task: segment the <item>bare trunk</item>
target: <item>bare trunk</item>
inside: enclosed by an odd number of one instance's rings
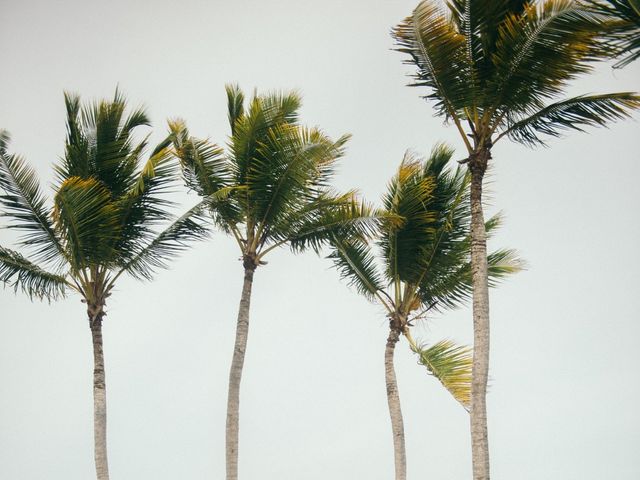
[[[399,332],[395,329],[391,329],[386,343],[385,354],[385,374],[387,397],[392,428],[394,449],[395,475],[395,480],[406,480],[406,458],[403,420],[394,366],[394,354],[395,346],[399,339]]]
[[[103,350],[102,327],[102,314],[98,314],[90,323],[93,345],[94,363],[93,384],[94,406],[94,451],[97,480],[109,480],[107,454],[106,429],[106,391],[104,361]]]
[[[229,377],[226,429],[226,480],[237,480],[238,476],[239,411],[240,397],[240,386],[248,335],[250,302],[253,278],[255,267],[250,261],[244,260],[244,280],[237,320],[236,336],[232,362]]]
[[[473,480],[490,480],[490,470],[486,402],[486,393],[488,377],[490,346],[490,330],[486,233],[483,215],[482,198],[482,184],[487,162],[490,157],[489,151],[485,150],[480,152],[476,160],[469,165],[472,174],[471,187],[471,264],[472,270],[474,345],[473,354],[470,422],[472,446]]]

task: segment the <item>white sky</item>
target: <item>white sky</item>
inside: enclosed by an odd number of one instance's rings
[[[410,12],[416,0],[368,1],[129,1],[0,1],[0,127],[12,132],[11,150],[25,155],[49,191],[52,164],[62,153],[64,134],[63,89],[79,92],[86,100],[111,95],[118,84],[134,105],[147,104],[157,141],[165,133],[167,117],[182,116],[195,134],[223,143],[228,132],[223,84],[237,81],[246,91],[297,88],[304,94],[303,120],[334,135],[354,134],[336,182],[340,188],[358,187],[371,201],[378,198],[408,147],[424,152],[443,139],[462,151],[456,133],[432,116],[432,107],[419,98],[421,91],[405,87],[410,68],[401,64],[402,56],[391,50],[390,28]],[[640,478],[640,418],[637,411],[640,263],[637,183],[640,173],[635,120],[549,142],[550,148],[533,151],[507,142],[495,147],[489,211],[505,210],[506,226],[489,247],[516,246],[531,267],[492,293],[492,385],[488,403],[494,479],[629,480]],[[240,469],[242,479],[389,479],[393,471],[392,443],[384,388],[383,353],[387,329],[382,312],[342,284],[328,261],[310,254],[294,257],[282,249],[256,272],[249,343],[242,387]],[[110,301],[104,327],[107,376],[110,468],[114,479],[223,479],[226,388],[243,270],[233,240],[218,234],[189,252],[150,284],[124,279]],[[76,296],[52,305],[33,303],[7,289],[0,292],[0,479],[89,479],[93,477],[91,341],[83,306]],[[471,477],[467,413],[417,365],[405,344],[399,346],[396,363],[407,435],[409,478],[461,479]],[[427,343],[448,337],[467,343],[471,337],[471,312],[467,309],[433,318],[415,334]],[[620,72],[603,67],[598,75],[576,83],[572,93],[639,90],[640,61]],[[9,246],[14,236],[0,230],[0,244]]]

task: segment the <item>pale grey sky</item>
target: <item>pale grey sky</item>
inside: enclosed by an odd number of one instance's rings
[[[435,142],[446,140],[461,151],[455,132],[440,123],[417,89],[406,88],[408,68],[392,48],[389,29],[411,11],[417,0],[373,1],[66,1],[0,1],[0,41],[0,126],[12,133],[11,151],[24,154],[49,189],[52,163],[61,155],[64,137],[63,89],[79,92],[86,100],[111,95],[118,84],[134,105],[144,102],[154,123],[154,140],[163,136],[167,117],[185,117],[193,133],[223,143],[228,132],[223,84],[237,81],[245,90],[298,88],[304,96],[303,120],[334,135],[354,134],[336,182],[340,188],[357,187],[370,199],[376,201],[407,148],[427,152]],[[640,321],[640,264],[637,181],[640,176],[636,120],[549,142],[550,148],[532,151],[506,142],[495,148],[489,211],[504,210],[506,225],[491,245],[517,247],[530,268],[492,293],[492,383],[489,401],[492,466],[495,479],[626,480],[640,479],[640,417],[637,410]],[[240,472],[243,479],[391,479],[393,459],[382,362],[387,326],[382,312],[342,284],[328,262],[311,254],[295,257],[282,249],[256,274],[248,350],[242,387]],[[223,477],[226,391],[242,272],[233,240],[218,234],[184,255],[151,284],[124,279],[110,301],[104,327],[107,379],[110,465],[113,479],[207,479]],[[76,296],[55,304],[35,303],[0,289],[0,478],[22,480],[90,479],[94,473],[92,453],[91,340],[82,304]],[[405,344],[396,359],[407,437],[409,478],[461,479],[471,477],[467,413],[417,365]],[[577,82],[571,93],[640,90],[640,62],[618,72],[604,65],[596,76]],[[471,339],[471,313],[467,309],[434,318],[416,330],[422,341],[432,342],[448,336],[464,343]],[[0,244],[9,245],[14,236],[0,230]],[[180,196],[187,204],[196,198]]]

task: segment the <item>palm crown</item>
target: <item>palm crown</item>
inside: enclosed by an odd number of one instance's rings
[[[87,303],[99,313],[117,278],[126,271],[138,278],[149,278],[156,268],[165,266],[168,258],[185,247],[186,241],[203,237],[206,233],[198,221],[198,209],[189,212],[158,234],[154,228],[172,218],[167,209],[172,205],[164,196],[175,175],[175,166],[171,161],[170,143],[168,138],[155,147],[146,161],[141,161],[148,142],[148,136],[137,142],[133,134],[137,127],[150,125],[145,112],[139,108],[125,115],[126,101],[117,91],[113,101],[101,101],[81,108],[79,97],[65,93],[67,117],[67,136],[64,155],[55,167],[56,177],[52,207],[48,207],[34,171],[21,157],[7,153],[8,136],[5,131],[0,139],[0,187],[6,192],[0,198],[5,210],[3,216],[9,218],[8,228],[26,232],[19,244],[31,252],[31,260],[15,251],[0,247],[0,279],[32,297],[56,298],[69,289],[79,292]]]
[[[579,130],[588,125],[602,125],[609,121],[627,116],[630,109],[640,107],[640,97],[628,92],[578,96],[556,101],[572,79],[591,70],[595,61],[604,60],[600,42],[604,29],[602,17],[581,3],[570,0],[547,0],[536,2],[517,0],[452,0],[445,11],[436,0],[424,0],[393,32],[399,51],[410,55],[409,63],[417,67],[415,85],[428,87],[430,93],[426,98],[435,101],[438,114],[444,116],[456,125],[470,153],[477,148],[489,147],[504,136],[525,144],[542,144],[541,134],[555,136],[567,129]]]
[[[234,237],[242,251],[245,261],[257,267],[268,252],[287,243],[296,251],[310,247],[317,250],[332,235],[365,234],[370,228],[374,213],[367,205],[356,200],[353,192],[337,195],[329,187],[336,160],[343,156],[345,143],[350,136],[346,135],[334,141],[317,128],[308,128],[298,124],[298,112],[301,101],[297,93],[276,93],[254,96],[245,108],[245,96],[237,86],[226,86],[231,131],[227,152],[210,142],[191,137],[182,121],[172,122],[174,149],[181,162],[187,186],[209,201],[211,217],[217,226]]]
[[[467,408],[469,399],[470,358],[468,349],[457,346],[449,341],[440,342],[429,348],[422,347],[413,340],[409,327],[428,312],[441,311],[457,307],[467,300],[471,293],[469,184],[468,177],[459,166],[454,172],[444,168],[453,152],[444,146],[435,147],[427,162],[407,153],[382,200],[387,217],[395,220],[380,223],[376,233],[375,247],[356,238],[346,239],[333,237],[331,257],[343,277],[363,295],[383,305],[390,319],[390,328],[404,334],[413,350],[420,355],[420,362]],[[507,275],[519,270],[523,265],[512,250],[498,250],[489,256],[490,281],[495,282]],[[500,217],[494,217],[487,224],[487,228],[493,231],[499,224]]]

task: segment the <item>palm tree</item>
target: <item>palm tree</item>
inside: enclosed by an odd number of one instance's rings
[[[614,68],[622,68],[640,58],[640,0],[591,0],[591,4],[596,12],[604,15],[606,20],[608,20],[609,32],[605,37],[605,46],[613,49],[611,52],[612,56],[621,59],[614,66]]]
[[[410,327],[431,312],[448,310],[456,307],[468,300],[471,286],[469,223],[469,180],[460,166],[453,172],[444,169],[452,154],[451,150],[443,146],[435,147],[426,163],[406,154],[383,199],[384,209],[388,218],[400,220],[381,223],[377,233],[378,253],[366,242],[334,236],[332,241],[333,251],[331,257],[342,276],[364,296],[381,304],[386,311],[389,322],[389,331],[385,351],[385,380],[393,436],[396,480],[406,480],[406,462],[403,421],[393,360],[395,346],[402,335],[406,338],[412,351],[418,354],[420,363],[468,410],[470,395],[471,365],[471,350],[447,340],[440,341],[428,348],[417,343],[411,335]],[[489,255],[489,273],[492,283],[520,269],[521,263],[512,250],[500,250]],[[495,217],[486,224],[489,231],[498,226],[500,217]]]
[[[133,135],[138,127],[150,124],[143,109],[138,108],[125,115],[126,101],[117,90],[114,99],[91,104],[81,108],[78,96],[65,94],[67,117],[67,136],[64,155],[55,167],[56,178],[53,206],[49,208],[34,171],[20,156],[7,153],[9,135],[3,131],[0,135],[0,186],[4,193],[0,198],[4,217],[9,219],[8,227],[25,232],[18,245],[29,251],[31,258],[8,248],[0,247],[0,281],[22,291],[30,298],[57,300],[70,291],[78,293],[85,304],[93,341],[94,364],[93,376],[95,463],[98,480],[108,480],[106,433],[106,395],[102,332],[106,302],[120,276],[126,272],[139,279],[150,279],[154,271],[186,247],[186,242],[205,237],[206,231],[199,223],[199,215],[204,203],[195,207],[158,234],[155,228],[172,218],[166,209],[172,204],[163,197],[177,173],[167,139],[158,145],[143,164],[142,159],[148,140],[135,141]]]
[[[578,96],[559,100],[571,79],[591,71],[593,62],[604,59],[599,37],[605,29],[600,15],[594,13],[583,4],[569,0],[526,1],[522,0],[451,0],[445,7],[436,0],[425,0],[418,5],[410,16],[394,28],[392,33],[399,51],[409,56],[407,62],[417,68],[415,85],[429,89],[426,99],[434,102],[437,114],[455,126],[467,150],[467,158],[463,160],[471,174],[471,200],[474,346],[471,412],[471,432],[474,480],[490,479],[486,403],[486,391],[489,363],[489,303],[487,278],[486,235],[483,218],[482,189],[484,175],[492,157],[492,147],[505,137],[528,146],[543,144],[542,135],[558,136],[570,129],[581,131],[585,126],[601,125],[628,116],[631,109],[640,107],[640,97],[630,92]]]
[[[182,121],[172,123],[174,150],[181,163],[187,186],[209,202],[211,218],[216,226],[234,237],[240,250],[244,271],[244,279],[237,318],[236,336],[229,378],[226,429],[226,479],[236,480],[238,476],[239,410],[240,386],[248,335],[250,303],[254,273],[269,252],[286,245],[296,252],[309,248],[318,249],[333,235],[365,235],[376,218],[375,213],[365,205],[356,201],[352,191],[338,196],[328,188],[336,160],[342,156],[348,135],[333,141],[317,128],[307,128],[298,124],[299,96],[295,93],[275,93],[253,96],[245,109],[245,94],[236,86],[227,86],[228,114],[231,132],[228,152],[208,141],[191,137]]]

